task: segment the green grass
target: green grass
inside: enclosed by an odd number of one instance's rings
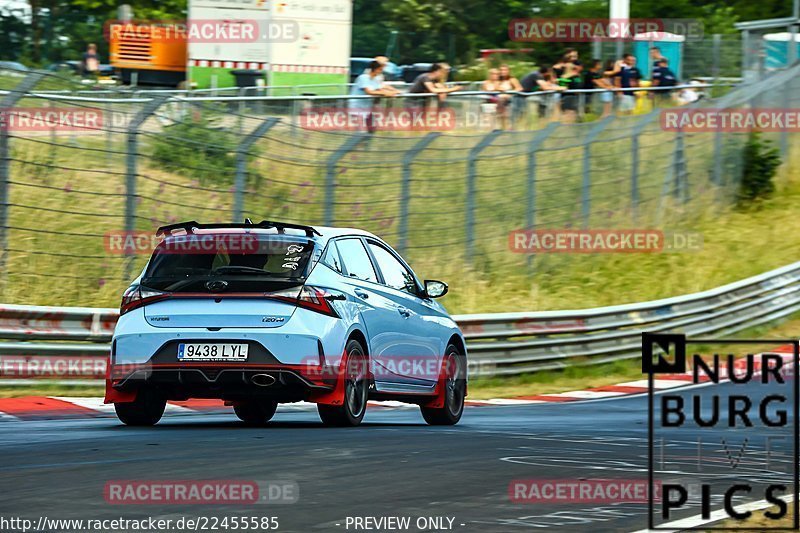
[[[509,377],[478,378],[469,380],[469,399],[511,398],[541,394],[565,392],[572,390],[580,390],[642,379],[640,359],[629,359],[606,364],[577,367],[570,367],[563,370],[546,371]]]
[[[452,289],[443,302],[451,313],[469,313],[582,308],[647,300],[704,290],[787,264],[795,259],[786,251],[800,248],[800,233],[794,212],[800,196],[800,179],[788,160],[780,170],[775,197],[744,213],[730,207],[731,189],[709,185],[709,136],[686,140],[692,200],[688,203],[658,202],[674,135],[652,130],[641,136],[642,161],[640,171],[641,207],[635,221],[629,204],[630,140],[616,129],[602,135],[593,150],[590,228],[650,227],[700,232],[704,239],[703,250],[691,253],[633,254],[560,254],[530,258],[508,250],[508,233],[525,225],[526,143],[532,133],[501,135],[483,154],[477,165],[475,252],[467,258],[464,241],[466,156],[479,137],[444,135],[419,156],[412,168],[408,257],[421,277],[448,280]],[[13,138],[8,270],[1,298],[3,302],[54,305],[116,306],[127,282],[124,257],[105,250],[103,234],[124,227],[124,136],[44,134]],[[281,127],[258,143],[258,156],[251,158],[245,212],[250,217],[321,223],[324,211],[325,162],[346,137]],[[225,221],[231,220],[233,169],[217,169],[211,177],[189,168],[179,173],[152,156],[154,143],[164,135],[158,121],[149,121],[140,140],[140,152],[148,156],[139,161],[137,228],[150,233],[160,224],[182,220]],[[336,224],[367,228],[396,245],[399,226],[401,159],[407,148],[419,140],[419,134],[375,138],[342,159],[336,171]],[[537,226],[547,228],[581,227],[582,148],[573,146],[578,130],[563,127],[538,157]],[[146,255],[134,257],[134,272],[144,264]],[[256,122],[248,119],[243,129],[249,130]]]
[[[100,397],[104,395],[104,386],[101,381],[98,385],[74,385],[74,386],[44,383],[40,385],[0,386],[0,398],[6,398],[32,396],[54,396],[77,397]]]

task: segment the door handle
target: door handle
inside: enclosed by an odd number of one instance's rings
[[[369,296],[369,295],[366,291],[359,289],[355,289],[354,292],[357,296],[363,299],[367,299]]]
[[[398,311],[403,317],[408,318],[410,317],[411,313],[412,312],[408,309],[404,307],[398,307]]]

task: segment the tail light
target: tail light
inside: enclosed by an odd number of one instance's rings
[[[149,303],[165,299],[169,297],[169,293],[162,292],[137,285],[132,285],[123,293],[120,309],[120,316],[137,308],[141,307]]]
[[[272,293],[269,296],[273,298],[295,304],[296,306],[323,314],[329,316],[339,318],[338,314],[329,303],[334,300],[345,300],[344,295],[337,294],[333,294],[322,288],[311,286],[303,286],[299,291],[295,290],[283,291]]]

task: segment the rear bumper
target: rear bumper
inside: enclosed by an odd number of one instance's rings
[[[269,397],[285,402],[305,400],[329,394],[337,386],[347,330],[343,320],[298,308],[290,320],[280,327],[250,328],[198,328],[157,327],[147,324],[141,307],[122,316],[116,325],[106,385],[106,403],[134,401],[138,391],[144,388],[156,390],[171,400],[191,398],[215,398],[233,401],[246,398]],[[190,361],[178,359],[178,344],[194,342],[248,344],[247,361],[235,362]],[[266,381],[275,381],[267,387],[253,383],[253,375],[267,375]]]
[[[156,389],[169,400],[182,400],[190,398],[215,398],[233,402],[258,397],[269,398],[286,402],[306,400],[314,392],[326,392],[335,388],[337,371],[329,367],[308,365],[300,366],[284,365],[238,364],[193,364],[147,364],[134,366],[124,365],[110,365],[106,401],[130,401],[141,389]]]

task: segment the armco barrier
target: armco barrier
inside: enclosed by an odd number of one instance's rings
[[[471,365],[481,375],[509,375],[576,365],[594,364],[639,356],[641,331],[682,332],[691,335],[724,335],[769,322],[800,310],[800,261],[763,274],[703,292],[655,301],[583,310],[542,312],[463,315],[455,316],[467,339]],[[118,313],[116,309],[70,308],[6,305],[0,307],[0,340],[0,356],[94,356],[106,354]]]

